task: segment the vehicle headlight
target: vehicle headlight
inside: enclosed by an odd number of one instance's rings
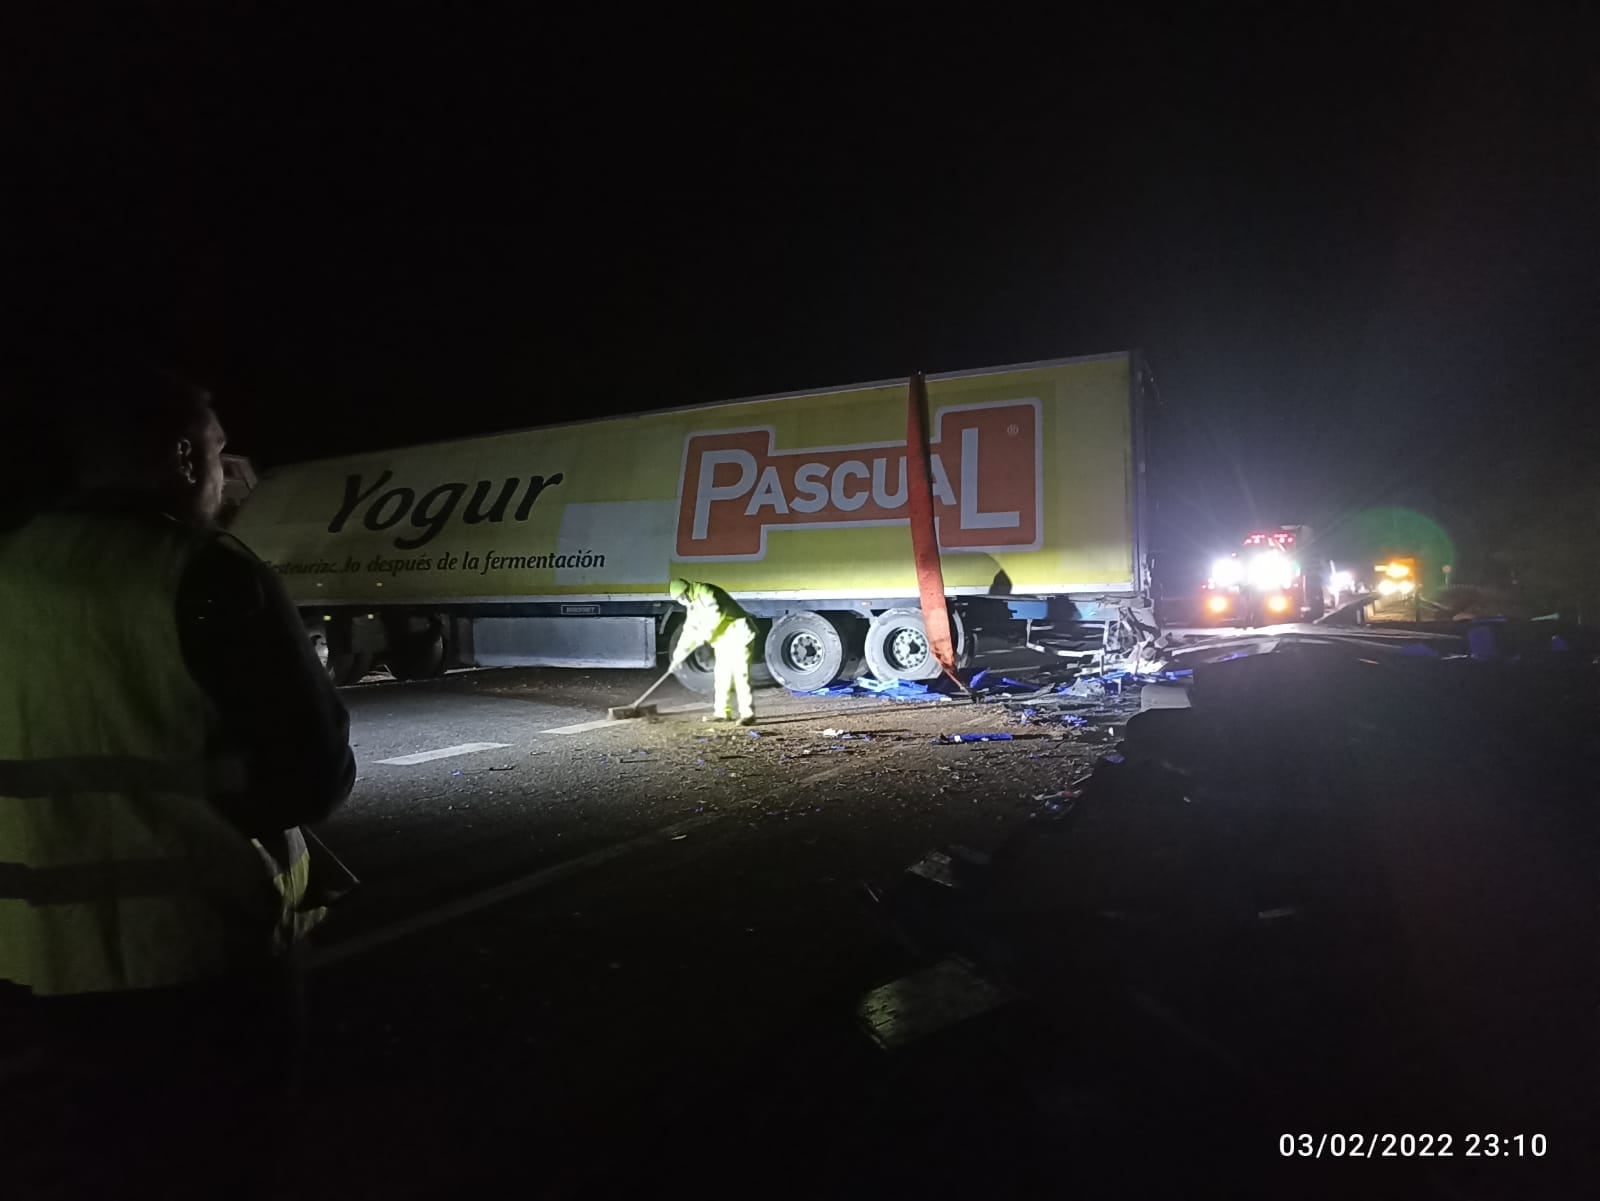
[[[1279,614],[1287,612],[1290,607],[1290,602],[1287,596],[1280,594],[1276,594],[1267,599],[1267,607],[1271,612]]]
[[[1273,550],[1255,555],[1250,561],[1248,572],[1248,580],[1251,587],[1261,591],[1285,589],[1293,578],[1293,564],[1282,552]]]
[[[1397,584],[1392,580],[1388,578],[1383,578],[1378,581],[1377,586],[1378,593],[1382,596],[1392,596],[1397,590]]]
[[[1244,572],[1242,563],[1236,557],[1225,557],[1217,560],[1212,564],[1211,579],[1214,585],[1220,587],[1233,587],[1243,582]]]
[[[1228,611],[1230,604],[1228,597],[1214,594],[1207,599],[1206,606],[1209,612],[1216,614],[1222,614]]]

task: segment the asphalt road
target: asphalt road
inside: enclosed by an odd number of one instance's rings
[[[814,1054],[856,1064],[872,1051],[851,1017],[860,994],[911,967],[907,954],[877,920],[862,883],[891,880],[931,848],[954,842],[986,849],[1106,750],[1118,731],[1115,713],[1081,729],[1014,727],[1015,741],[933,746],[936,734],[991,729],[1002,717],[992,706],[758,694],[755,730],[701,725],[706,706],[673,683],[656,694],[662,716],[650,721],[604,722],[606,707],[630,703],[654,678],[648,673],[507,670],[457,673],[430,683],[371,682],[345,690],[360,773],[350,802],[318,831],[364,882],[319,934],[310,980],[312,1053],[307,1092],[313,1123],[330,1134],[306,1150],[315,1196],[487,1195],[598,1196],[647,1142],[721,1124],[731,1109],[786,1105],[783,1064]]]
[[[758,727],[703,726],[704,703],[669,684],[655,720],[605,721],[652,682],[650,673],[513,670],[456,673],[428,684],[374,681],[346,690],[360,770],[353,797],[319,832],[363,881],[319,933],[309,976],[310,1046],[303,1113],[315,1135],[295,1148],[303,1198],[737,1196],[828,1198],[1114,1196],[1588,1197],[1592,1090],[1592,780],[1600,765],[1592,673],[1569,655],[1493,663],[1295,648],[1227,662],[1195,682],[1196,708],[1133,717],[1137,696],[1022,720],[998,704],[757,695]],[[1452,1133],[1461,1157],[1446,1162],[1310,1165],[1278,1151],[1282,1133],[1344,1129]],[[871,989],[898,1020],[941,1022],[980,993],[944,974],[933,993],[909,982],[961,967],[1012,991],[999,1007],[886,1055],[865,1034],[857,1012]],[[1471,1133],[1545,1133],[1559,1152],[1517,1171],[1465,1155]],[[993,867],[961,868],[955,891],[904,871],[934,848],[994,854]],[[1010,741],[939,743],[939,734],[1010,733]],[[1094,771],[1075,802],[1040,801]]]

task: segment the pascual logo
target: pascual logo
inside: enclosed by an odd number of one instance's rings
[[[902,443],[774,451],[771,428],[692,435],[687,442],[681,485],[676,551],[679,560],[762,557],[768,528],[898,523],[907,519],[906,450]],[[941,409],[934,418],[930,472],[941,548],[948,550],[1036,549],[1040,539],[1039,402],[1026,400],[992,405]]]
[[[418,496],[414,488],[403,486],[383,490],[393,476],[387,469],[370,485],[364,488],[364,477],[358,473],[346,476],[344,499],[327,528],[329,533],[338,534],[361,506],[366,506],[361,523],[370,531],[390,530],[409,516],[409,525],[416,533],[395,535],[394,546],[404,549],[418,548],[439,534],[450,520],[469,486],[462,482],[441,483]],[[488,500],[494,481],[478,480],[462,517],[464,524],[500,523],[505,519],[512,500],[522,493],[514,514],[514,521],[526,521],[543,490],[563,483],[562,473],[550,476],[512,477],[503,481],[492,503]]]

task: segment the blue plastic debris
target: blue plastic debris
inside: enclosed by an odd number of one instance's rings
[[[878,696],[893,700],[937,701],[940,694],[931,691],[926,684],[915,681],[881,681],[871,677],[860,677],[852,683],[832,685],[821,689],[806,691],[791,690],[792,695],[804,697],[817,696]]]
[[[1105,755],[1104,757],[1106,761],[1116,764],[1119,764],[1125,761],[1125,757],[1118,753],[1113,752]]]
[[[855,682],[856,687],[870,694],[882,696],[892,699],[921,700],[937,698],[937,694],[931,693],[927,685],[921,682],[907,680],[881,681],[871,677],[860,677]]]
[[[1070,726],[1075,727],[1083,727],[1089,724],[1086,718],[1073,714],[1068,714],[1063,716],[1063,721]]]
[[[982,669],[973,675],[970,680],[968,686],[971,689],[976,690],[982,686],[989,673],[989,669]]]
[[[757,739],[762,738],[762,734],[760,731],[753,729],[747,730],[748,738]]]
[[[853,686],[848,684],[826,686],[820,689],[810,690],[790,690],[792,695],[803,697],[810,696],[834,696],[851,695],[855,692]]]
[[[1025,682],[1008,677],[1002,677],[1001,684],[1006,686],[1030,690],[1036,689],[1038,685]]]
[[[1010,741],[1014,738],[1013,734],[1002,732],[993,732],[989,733],[941,735],[932,740],[937,744],[972,743],[994,741]]]
[[[1487,660],[1497,658],[1499,654],[1495,629],[1489,624],[1475,622],[1468,631],[1468,649],[1472,658],[1478,660]]]

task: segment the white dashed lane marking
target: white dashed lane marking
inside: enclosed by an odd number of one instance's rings
[[[385,765],[410,766],[440,759],[506,747],[511,744],[495,742],[476,742],[457,745],[424,752],[378,760],[377,763]]]

